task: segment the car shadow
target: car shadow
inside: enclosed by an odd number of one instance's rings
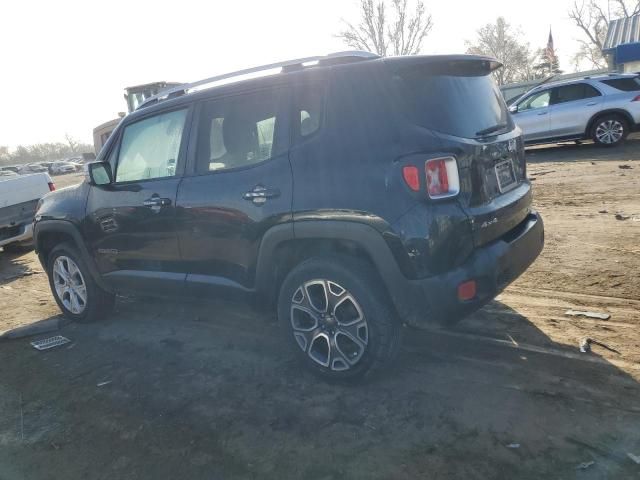
[[[25,257],[28,253],[12,253],[0,251],[0,286],[5,285],[25,276],[31,275],[37,272],[40,273],[40,270],[33,270]]]
[[[37,463],[54,460],[61,478],[79,478],[97,464],[107,472],[124,468],[132,478],[173,478],[188,472],[189,478],[547,478],[572,478],[584,464],[583,478],[624,478],[638,472],[625,453],[639,451],[639,386],[632,376],[597,354],[578,354],[577,345],[556,344],[524,315],[497,301],[450,329],[405,330],[405,344],[394,367],[366,382],[327,383],[304,371],[270,315],[237,303],[218,301],[181,301],[128,297],[119,300],[116,311],[109,321],[91,325],[69,324],[60,331],[74,343],[46,353],[27,350],[17,341],[0,351],[0,364],[6,368],[2,384],[21,395],[28,455],[19,456],[19,445],[5,442],[0,455],[0,464],[10,464],[31,478],[37,478]]]

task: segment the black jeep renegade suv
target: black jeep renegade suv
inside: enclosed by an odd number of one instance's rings
[[[287,65],[280,73],[223,84],[188,94],[186,90],[154,99],[123,119],[88,171],[87,182],[51,193],[42,200],[35,218],[35,242],[55,299],[65,315],[78,320],[95,319],[109,312],[117,292],[169,295],[254,297],[275,308],[290,344],[309,368],[332,379],[368,375],[389,361],[399,347],[401,326],[453,321],[483,306],[533,262],[543,248],[543,222],[531,206],[531,186],[527,178],[522,138],[490,74],[501,65],[491,58],[472,56],[420,56],[389,58],[346,55],[324,57],[312,64]]]

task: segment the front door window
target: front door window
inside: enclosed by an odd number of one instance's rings
[[[126,127],[123,134],[116,170],[116,183],[146,180],[160,178],[173,177],[176,173],[176,166],[186,118],[188,110],[184,109],[165,113],[141,120]]]

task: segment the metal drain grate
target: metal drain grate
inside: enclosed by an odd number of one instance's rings
[[[71,341],[67,338],[59,335],[31,342],[31,344],[35,349],[40,350],[44,350],[56,347],[70,342]]]

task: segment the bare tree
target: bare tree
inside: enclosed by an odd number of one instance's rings
[[[427,11],[422,0],[417,0],[414,12],[409,12],[408,0],[390,0],[393,13],[392,18],[387,18],[387,0],[361,0],[360,7],[360,23],[356,25],[346,22],[346,29],[336,35],[344,41],[350,47],[374,52],[382,56],[393,55],[413,55],[419,53],[424,39],[429,33],[433,26],[432,16]]]
[[[65,139],[68,144],[71,151],[73,153],[77,152],[79,142],[73,138],[70,134],[66,133],[65,134]]]
[[[568,13],[569,17],[582,32],[584,38],[579,40],[580,46],[578,51],[574,57],[574,61],[577,65],[583,60],[587,61],[595,68],[607,68],[607,63],[602,53],[609,21],[613,18],[627,18],[640,13],[640,0],[629,1],[625,0],[613,0],[609,1],[597,0],[575,0],[572,7]]]
[[[477,37],[475,41],[466,41],[467,53],[491,56],[497,58],[504,66],[494,72],[495,79],[499,85],[535,78],[536,74],[532,66],[529,44],[520,42],[521,32],[514,28],[502,17],[498,17],[495,23],[488,23],[477,31]]]

